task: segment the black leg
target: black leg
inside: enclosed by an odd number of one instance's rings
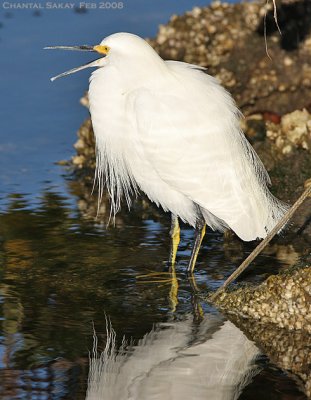
[[[199,290],[196,283],[194,274],[190,275],[188,275],[188,279],[191,289],[191,301],[193,312],[194,320],[196,323],[200,323],[203,320],[204,316],[204,312],[202,307],[199,301]]]
[[[202,218],[198,219],[195,231],[195,239],[194,244],[191,255],[190,261],[187,270],[188,274],[192,274],[194,270],[197,258],[201,245],[203,239],[205,234],[206,228],[205,220],[201,217]]]

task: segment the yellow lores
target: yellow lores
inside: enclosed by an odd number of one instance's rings
[[[102,45],[97,45],[93,47],[94,51],[98,52],[96,53],[107,55],[110,49],[108,46]]]

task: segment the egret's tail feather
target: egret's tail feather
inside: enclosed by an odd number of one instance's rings
[[[254,201],[253,213],[248,215],[243,214],[232,223],[230,227],[243,241],[248,241],[265,238],[267,235],[275,226],[287,211],[290,207],[288,205],[279,200],[271,194],[267,187],[266,190],[262,190],[257,196],[256,202]]]
[[[270,207],[271,209],[267,224],[267,233],[269,233],[275,226],[289,209],[291,207],[286,203],[281,201],[274,196],[270,193]],[[282,230],[283,232],[284,227],[278,232],[279,234]]]
[[[217,217],[209,211],[205,209],[202,207],[200,207],[200,210],[203,216],[206,223],[212,230],[221,232],[225,231],[225,229],[229,228],[228,224],[224,221],[221,219]]]

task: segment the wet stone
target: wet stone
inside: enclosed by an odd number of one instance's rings
[[[311,335],[311,323],[308,322],[311,314],[311,266],[305,266],[288,272],[277,275],[272,275],[264,282],[260,285],[255,287],[244,287],[231,291],[222,293],[215,301],[215,305],[224,311],[258,321],[259,323],[270,324],[275,324],[276,326],[290,330],[303,330]]]

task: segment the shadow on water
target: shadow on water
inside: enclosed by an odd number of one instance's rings
[[[203,302],[198,308],[195,303],[191,284],[186,278],[185,272],[190,253],[193,231],[183,226],[181,244],[176,267],[176,286],[173,291],[169,280],[161,280],[143,284],[138,276],[152,272],[168,272],[166,263],[169,251],[169,216],[162,214],[144,201],[136,201],[130,214],[125,208],[117,217],[116,225],[106,229],[101,223],[85,215],[79,207],[82,198],[76,186],[69,182],[71,193],[76,199],[78,206],[73,206],[71,199],[47,189],[41,196],[36,207],[31,207],[26,195],[18,194],[10,195],[6,202],[6,207],[0,214],[0,383],[0,394],[2,399],[64,399],[85,399],[88,363],[88,352],[92,347],[92,327],[94,322],[98,333],[106,331],[105,313],[109,315],[119,338],[141,339],[157,323],[180,321],[191,312],[207,313],[212,318],[216,311]],[[238,242],[233,245],[220,235],[209,231],[197,266],[196,283],[201,290],[214,289],[224,280],[251,248]],[[269,250],[256,261],[257,271],[270,258]],[[297,393],[296,385],[287,377],[289,389],[284,392]],[[279,381],[279,371],[276,367],[267,379]],[[262,276],[255,273],[248,278],[256,281],[266,275],[264,269]],[[266,360],[263,367],[265,373],[270,364]],[[279,261],[279,267],[285,264]]]

